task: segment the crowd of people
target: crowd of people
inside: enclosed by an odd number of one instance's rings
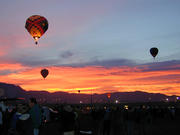
[[[95,121],[95,127],[94,134],[97,135],[114,135],[118,133],[124,135],[150,135],[151,127],[152,129],[152,124],[163,119],[170,120],[174,120],[179,113],[178,109],[174,107],[170,107],[148,106],[143,106],[145,105],[139,106],[129,106],[129,108],[126,104],[123,108],[123,106],[119,107],[110,107],[92,110],[92,116]],[[112,131],[115,130],[117,131]]]
[[[85,106],[61,105],[57,105],[52,109],[51,107],[38,105],[35,98],[30,98],[28,104],[18,104],[14,106],[7,106],[1,102],[0,111],[0,135],[40,135],[43,126],[51,122],[56,122],[58,126],[59,135],[83,135],[87,134],[98,135],[112,135],[114,129],[117,127],[117,130],[121,131],[121,134],[128,135],[133,135],[136,133],[140,135],[147,135],[151,129],[152,123],[157,120],[163,118],[174,120],[176,116],[178,111],[175,107],[171,107],[145,106],[113,106],[109,105],[101,106],[91,106],[89,107]]]
[[[29,101],[29,105],[25,104],[19,104],[15,106],[5,106],[2,102],[1,105],[0,110],[1,118],[0,116],[1,126],[1,134],[4,135],[38,135],[39,133],[39,129],[41,125],[42,116],[42,112],[40,107],[37,103],[35,98],[31,98]]]

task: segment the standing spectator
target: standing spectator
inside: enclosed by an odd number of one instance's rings
[[[18,120],[21,115],[21,113],[20,109],[22,106],[22,104],[19,104],[17,107],[17,109],[15,109],[11,112],[13,112],[11,119],[10,128],[12,129],[16,129],[16,125]]]
[[[3,119],[2,110],[0,106],[0,133],[2,133],[2,131]]]
[[[44,106],[42,107],[43,111],[42,116],[43,114],[43,119],[44,121],[42,122],[46,122],[45,123],[50,121],[50,112],[49,107]]]
[[[134,124],[135,126],[134,117],[135,117],[134,113],[134,109],[131,107],[129,107],[125,114],[126,125],[127,129],[127,135],[133,135],[134,131]]]
[[[111,112],[110,108],[107,108],[105,111],[103,125],[103,135],[110,135],[111,123],[112,112]]]
[[[7,107],[6,106],[2,100],[0,103],[0,106],[2,110],[2,112],[5,112]]]
[[[97,106],[97,108],[93,109],[91,113],[93,120],[93,134],[97,135],[98,134],[99,134],[100,129],[99,131],[100,127],[101,119],[102,115],[100,110]]]
[[[170,109],[171,119],[174,120],[175,118],[175,108],[173,107],[171,108]]]
[[[3,135],[9,134],[8,133],[8,131],[10,127],[10,124],[12,116],[11,111],[10,113],[6,107],[6,111],[4,112],[3,113]]]
[[[21,117],[20,115],[17,122],[16,130],[18,131],[19,135],[32,135],[33,133],[33,131],[32,122],[30,118],[30,114],[28,112],[29,109],[27,105],[23,105],[17,110],[21,113]]]
[[[41,110],[38,104],[37,103],[36,99],[34,98],[30,98],[29,105],[31,109],[30,108],[30,113],[29,111],[32,121],[33,125],[33,129],[34,135],[39,135],[39,127],[40,129],[42,115]]]
[[[74,112],[73,113],[73,109],[70,105],[66,105],[64,108],[64,111],[62,113],[62,125],[63,135],[74,135],[75,133],[75,118],[76,116]]]

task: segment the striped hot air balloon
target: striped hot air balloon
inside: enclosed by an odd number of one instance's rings
[[[26,21],[25,27],[30,34],[34,39],[35,40],[35,44],[39,43],[37,42],[40,37],[47,31],[48,27],[48,22],[46,18],[42,16],[38,15],[32,15],[34,16],[30,16]]]

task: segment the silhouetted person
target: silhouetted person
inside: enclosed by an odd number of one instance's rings
[[[32,121],[30,117],[30,113],[29,115],[28,110],[29,109],[27,105],[22,105],[18,110],[18,112],[22,115],[20,115],[16,124],[16,128],[19,134],[20,135],[32,135],[33,133]]]
[[[7,111],[9,110],[7,108],[6,110],[3,114],[3,135],[7,135],[8,134],[8,130],[10,127],[11,116],[11,112]]]
[[[104,116],[103,130],[103,135],[110,135],[111,123],[111,111],[109,107],[108,109],[106,109]]]
[[[134,131],[134,124],[135,126],[134,118],[135,116],[134,111],[132,107],[129,107],[125,114],[125,117],[127,129],[127,135],[132,135]]]
[[[99,131],[99,127],[101,118],[101,113],[99,109],[94,109],[94,111],[93,109],[91,113],[93,120],[93,134],[96,135],[97,135]]]
[[[41,125],[41,121],[42,115],[41,110],[38,104],[37,103],[36,99],[34,98],[30,98],[29,103],[30,108],[31,108],[29,112],[32,120],[33,129],[34,135],[39,135],[39,129]]]
[[[0,133],[2,133],[3,120],[2,110],[0,106]]]
[[[75,118],[76,116],[74,112],[73,113],[73,109],[70,105],[66,105],[65,107],[64,105],[64,109],[61,116],[62,116],[62,125],[63,135],[74,135],[75,133]]]

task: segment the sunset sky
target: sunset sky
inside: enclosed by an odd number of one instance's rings
[[[9,83],[21,86],[24,90],[46,90],[50,92],[60,91],[73,92],[89,93],[93,90],[93,93],[98,93],[132,91],[142,91],[156,93],[161,93],[169,95],[180,95],[180,4],[180,0],[37,0],[5,0],[0,2],[0,28],[0,82]],[[45,34],[39,40],[38,46],[34,44],[34,40],[25,28],[26,19],[32,15],[40,15],[46,17],[49,23],[49,27]],[[157,47],[159,52],[155,60],[149,53],[150,47]],[[44,80],[39,71],[44,68],[49,69],[49,76]]]

